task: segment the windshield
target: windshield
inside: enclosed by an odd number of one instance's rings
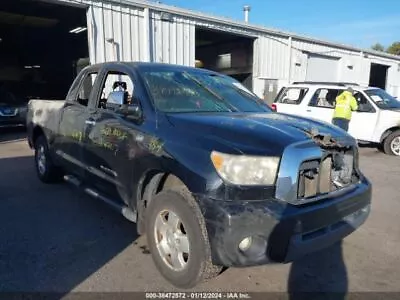
[[[266,112],[271,111],[268,106],[264,103],[254,94],[233,78],[226,76],[193,71],[150,70],[142,73],[155,105],[158,110],[165,112],[183,113],[188,112]]]
[[[374,102],[379,108],[384,109],[400,109],[400,101],[395,98],[387,93],[387,92],[381,89],[373,89],[369,90],[364,91]]]

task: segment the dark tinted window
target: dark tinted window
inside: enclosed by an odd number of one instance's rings
[[[375,112],[375,110],[374,108],[367,98],[360,92],[356,92],[354,95],[355,98],[358,104],[358,112]]]

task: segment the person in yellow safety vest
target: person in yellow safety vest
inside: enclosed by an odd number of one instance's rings
[[[352,111],[357,111],[358,107],[357,101],[353,95],[354,91],[351,87],[349,87],[339,95],[336,97],[336,101],[332,123],[346,131],[348,131],[349,125],[350,119],[351,121]]]

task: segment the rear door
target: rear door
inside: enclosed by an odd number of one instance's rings
[[[304,116],[306,114],[305,110],[305,106],[303,102],[304,99],[308,93],[310,89],[302,87],[284,87],[279,93],[276,98],[274,102],[277,112],[284,113],[292,115],[300,116]]]
[[[340,89],[322,88],[318,88],[308,104],[306,111],[306,117],[330,123],[332,123],[332,121],[334,110],[335,100],[339,92],[343,91]]]
[[[82,73],[76,81],[77,85],[75,91],[70,92],[68,99],[67,98],[61,114],[59,128],[57,136],[54,142],[54,148],[58,158],[59,156],[68,172],[83,178],[84,174],[85,165],[83,161],[83,148],[85,125],[88,113],[88,104],[94,90],[93,87],[98,74],[97,70],[89,72]]]

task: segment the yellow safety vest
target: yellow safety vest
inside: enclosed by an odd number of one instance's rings
[[[358,105],[356,100],[350,92],[346,91],[343,91],[336,99],[336,106],[335,104],[334,114],[333,118],[343,118],[349,120],[351,120],[352,112],[358,109]]]

